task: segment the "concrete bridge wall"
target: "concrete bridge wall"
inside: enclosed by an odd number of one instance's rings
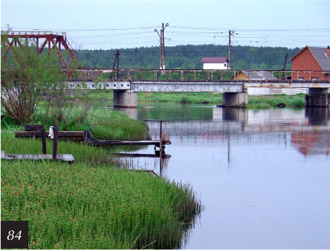
[[[136,93],[141,92],[172,92],[176,93],[199,92],[224,93],[223,105],[232,107],[248,105],[248,96],[247,89],[260,89],[264,88],[279,89],[283,88],[288,89],[294,89],[309,88],[309,93],[306,97],[306,106],[311,107],[330,107],[330,96],[329,91],[330,83],[324,82],[267,82],[257,81],[253,82],[235,81],[220,81],[216,82],[200,81],[111,81],[107,82],[101,82],[97,83],[93,82],[67,82],[67,89],[114,89],[114,106],[119,107],[137,107],[137,100]]]

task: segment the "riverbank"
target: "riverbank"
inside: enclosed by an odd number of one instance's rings
[[[58,153],[74,154],[75,161],[73,165],[57,162],[7,161],[1,160],[2,188],[2,220],[29,220],[29,247],[42,249],[65,248],[88,248],[92,249],[108,248],[180,248],[182,240],[185,236],[195,217],[201,210],[200,203],[189,186],[169,181],[144,172],[136,171],[127,171],[127,166],[120,166],[112,155],[115,150],[101,147],[92,147],[84,144],[67,141],[58,141]],[[110,111],[104,112],[93,110],[95,120],[88,121],[100,122],[99,117],[113,123],[111,128],[118,130],[108,132],[109,128],[99,125],[98,135],[114,136],[122,138],[128,136],[145,137],[145,130],[134,131],[141,126],[140,122],[129,119],[126,115],[119,113],[120,119]],[[8,118],[1,121],[3,126],[1,133],[1,150],[7,153],[36,154],[41,154],[41,142],[37,139],[19,139],[14,137],[13,130],[20,130],[24,128],[13,125]],[[47,140],[47,153],[51,153],[52,142]],[[61,125],[73,128],[79,124],[60,123]],[[82,122],[79,126],[87,126]],[[131,129],[137,134],[131,133]]]
[[[184,104],[186,103],[193,104],[191,103],[200,104],[222,104],[222,94],[216,93],[139,93],[138,98],[139,101],[148,102],[167,102],[180,103]],[[300,108],[304,107],[305,103],[305,94],[298,94],[296,95],[267,95],[259,96],[249,95],[249,103],[247,104],[247,108],[252,109],[266,109],[274,107],[278,107],[280,105],[291,108]]]

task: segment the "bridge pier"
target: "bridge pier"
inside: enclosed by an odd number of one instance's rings
[[[327,88],[309,88],[309,92],[308,93],[305,97],[305,106],[308,107],[329,107],[330,105],[330,98],[329,89]]]
[[[135,92],[128,90],[115,90],[113,91],[114,99],[114,107],[131,108],[136,108],[137,106],[137,95]]]
[[[226,92],[224,93],[223,94],[223,101],[222,105],[226,107],[242,107],[246,106],[247,103],[248,105],[248,93],[246,92],[242,92],[234,93]]]

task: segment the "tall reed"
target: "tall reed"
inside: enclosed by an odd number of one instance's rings
[[[41,248],[45,249],[60,248],[144,248],[181,248],[181,241],[187,231],[186,223],[191,223],[193,217],[200,212],[200,204],[189,187],[182,184],[172,183],[164,179],[139,172],[120,170],[107,166],[101,165],[96,168],[88,164],[78,164],[70,165],[58,163],[46,162],[35,163],[30,161],[22,162],[2,162],[2,220],[29,220],[29,248]]]

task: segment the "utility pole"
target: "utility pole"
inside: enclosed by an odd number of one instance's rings
[[[166,25],[163,23],[162,22],[162,27],[160,31],[159,31],[156,29],[153,31],[157,32],[158,35],[160,39],[160,69],[165,69],[165,34],[165,30],[169,25],[167,22]]]
[[[111,78],[115,78],[117,81],[118,77],[119,65],[119,60],[120,52],[121,51],[117,50],[115,59],[113,66],[113,70],[115,70],[112,72],[116,74],[111,76],[113,77]]]
[[[231,66],[231,39],[232,35],[238,34],[233,30],[229,30],[229,39],[228,50],[227,65],[227,70],[229,70]]]

